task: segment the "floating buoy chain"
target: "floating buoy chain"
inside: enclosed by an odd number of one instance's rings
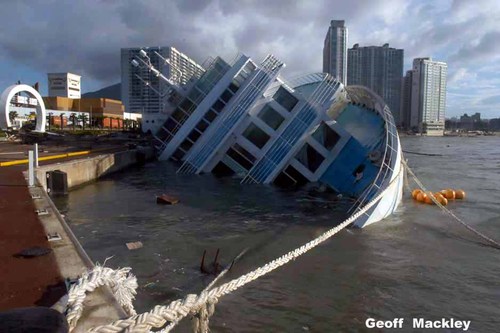
[[[457,216],[451,211],[443,205],[442,205],[440,201],[432,195],[427,196],[440,208],[467,229],[475,234],[481,238],[485,240],[498,249],[500,249],[500,243],[485,235],[469,225]],[[428,192],[425,187],[413,171],[403,159],[405,167],[415,182],[424,192]]]
[[[222,296],[226,295],[242,287],[247,284],[297,258],[330,238],[355,221],[364,214],[383,197],[399,178],[399,176],[395,176],[387,188],[378,195],[357,212],[335,227],[330,229],[315,239],[296,249],[240,277],[230,281],[210,290],[205,290],[198,295],[194,294],[189,294],[183,299],[179,299],[172,302],[167,306],[156,306],[151,311],[125,319],[118,320],[110,324],[96,327],[89,330],[88,332],[94,332],[109,333],[125,331],[126,332],[143,333],[150,332],[151,328],[159,328],[164,326],[167,322],[171,322],[162,332],[167,333],[183,318],[190,314],[195,316],[195,321],[197,332],[202,333],[208,332],[208,318],[213,314],[214,306]],[[404,168],[399,171],[402,172]]]

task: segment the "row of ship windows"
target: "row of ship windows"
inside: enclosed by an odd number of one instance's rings
[[[174,160],[181,160],[211,123],[223,109],[228,101],[230,100],[255,68],[253,64],[249,62],[245,68],[236,76],[231,84],[214,104],[179,147],[172,156]],[[243,133],[253,144],[261,149],[270,138],[270,136],[252,123]],[[274,130],[278,129],[285,119],[276,111],[267,105],[259,114],[259,117]],[[283,106],[286,110],[291,111],[299,100],[284,89],[280,87],[273,97],[277,102]],[[255,162],[255,157],[239,146],[238,151],[242,152],[246,159],[245,165]],[[170,133],[169,126],[165,126]],[[184,109],[190,106],[186,104]],[[236,151],[231,154],[235,156]],[[178,129],[180,124],[175,127]],[[187,119],[187,113],[185,119]]]
[[[300,149],[295,158],[310,171],[314,173],[326,158],[323,155],[315,149],[310,144],[305,143],[303,147]],[[312,137],[326,149],[330,152],[341,138],[336,132],[323,122],[322,122],[315,132],[313,132]],[[238,144],[236,144],[231,147],[226,154],[247,170],[251,168],[256,160],[255,156],[250,153]],[[260,149],[262,149],[270,139],[269,135],[253,123],[251,123],[242,133],[243,136],[254,145]]]
[[[188,136],[181,144],[172,156],[176,160],[181,160],[184,156],[204,132],[220,113],[231,99],[234,96],[241,86],[236,77],[231,83],[227,89],[223,92],[217,100],[206,113],[202,119],[198,123]]]
[[[194,111],[198,104],[190,99],[192,98],[197,99],[201,99],[205,96],[198,90],[197,93],[190,93],[173,113],[167,121],[164,126],[169,132],[165,138],[160,138],[169,142],[178,131],[180,128]],[[206,114],[204,118],[208,124],[212,122],[238,90],[240,86],[236,79],[235,79],[212,106]],[[199,88],[195,87],[192,89],[195,90]],[[188,146],[187,142],[184,146]]]

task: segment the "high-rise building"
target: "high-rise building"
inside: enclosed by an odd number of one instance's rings
[[[443,62],[433,61],[430,57],[424,58],[417,58],[413,60],[412,77],[411,106],[410,126],[422,133],[429,135],[443,135],[445,119],[446,93],[447,64]]]
[[[64,97],[74,99],[79,99],[81,96],[81,76],[75,74],[69,73],[48,73],[48,93],[50,97]]]
[[[402,80],[401,104],[400,122],[400,126],[404,129],[410,129],[411,115],[411,96],[412,86],[413,72],[412,70],[408,70]]]
[[[138,59],[143,59],[140,54],[141,49],[145,51],[148,57],[143,61],[148,61],[166,77],[176,84],[183,85],[187,84],[191,78],[195,79],[199,78],[204,71],[203,67],[198,64],[193,60],[173,47],[150,47],[146,48],[121,48],[121,97],[127,112],[138,113],[157,113],[161,112],[165,109],[166,103],[165,97],[168,85],[163,81],[153,72],[139,62],[139,66],[134,66],[131,60]],[[168,62],[157,56],[157,54],[168,60]]]
[[[348,31],[344,20],[332,20],[324,41],[323,56],[323,72],[331,74],[335,78],[344,84],[347,84],[347,53]]]
[[[369,88],[382,97],[388,105],[393,115],[396,125],[401,125],[400,109],[401,97],[401,79],[403,75],[403,64],[404,50],[389,47],[389,44],[385,44],[381,47],[377,46],[360,47],[356,44],[348,50],[347,82],[351,85],[361,85]]]

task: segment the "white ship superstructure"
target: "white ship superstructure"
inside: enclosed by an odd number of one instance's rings
[[[272,184],[283,186],[296,186],[311,182],[324,184],[340,194],[354,198],[353,211],[360,208],[383,191],[388,191],[370,211],[354,223],[360,227],[378,221],[393,212],[401,200],[402,194],[401,149],[392,114],[383,100],[369,89],[359,86],[346,87],[327,73],[317,73],[306,75],[288,81],[279,75],[285,64],[272,55],[268,55],[260,64],[241,54],[230,64],[220,58],[214,59],[199,79],[184,86],[172,85],[167,105],[161,118],[149,120],[143,127],[153,134],[159,159],[170,159],[180,163],[178,173],[230,173],[238,175],[243,183]]]

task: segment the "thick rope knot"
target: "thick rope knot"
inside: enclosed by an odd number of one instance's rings
[[[68,293],[68,301],[66,315],[70,330],[74,329],[78,320],[81,316],[83,311],[83,303],[87,294],[102,286],[109,286],[118,302],[129,316],[137,315],[132,304],[135,298],[136,290],[138,286],[136,277],[130,273],[131,268],[124,268],[116,270],[109,268],[100,266],[96,266],[93,270],[84,273],[78,280],[76,284],[72,285]]]

